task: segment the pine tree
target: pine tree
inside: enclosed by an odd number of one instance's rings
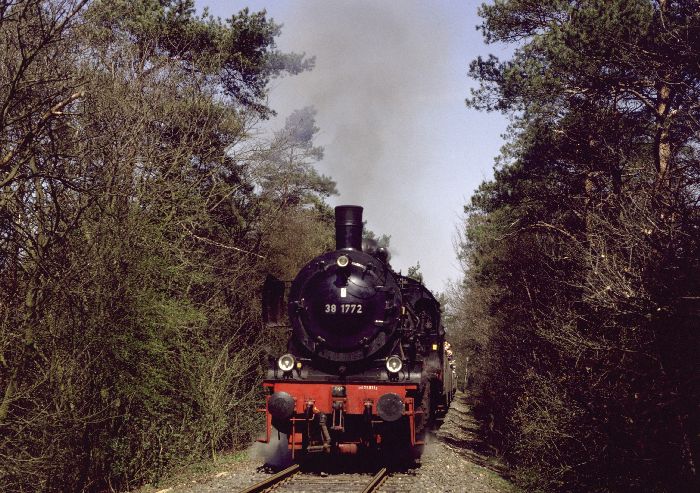
[[[472,199],[462,255],[468,260],[467,294],[483,301],[476,308],[488,322],[479,388],[485,412],[494,419],[492,439],[519,469],[520,480],[531,488],[568,491],[635,491],[645,488],[673,492],[697,481],[698,446],[696,435],[698,389],[690,377],[698,371],[695,354],[699,346],[697,319],[699,230],[697,202],[700,77],[700,14],[696,2],[631,0],[570,2],[558,1],[497,0],[480,8],[486,41],[517,43],[512,59],[502,62],[494,57],[476,59],[469,70],[482,83],[467,103],[475,108],[510,113],[515,121],[492,181],[483,184]]]

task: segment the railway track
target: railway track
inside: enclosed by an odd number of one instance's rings
[[[323,475],[300,472],[299,465],[294,465],[240,491],[239,493],[258,493],[263,492],[286,493],[368,493],[377,492],[389,477],[387,469],[383,468],[373,476],[366,474],[343,474]]]

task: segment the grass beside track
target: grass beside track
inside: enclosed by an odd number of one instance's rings
[[[133,491],[133,493],[154,493],[161,492],[165,493],[174,487],[189,484],[203,482],[220,474],[228,474],[230,470],[240,467],[251,460],[247,450],[238,451],[224,452],[218,454],[214,457],[205,459],[178,469],[171,474],[155,484],[147,484],[138,489]]]

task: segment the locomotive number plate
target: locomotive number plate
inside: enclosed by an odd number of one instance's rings
[[[346,314],[363,314],[363,307],[361,304],[351,303],[343,303],[341,304],[325,304],[325,313],[329,313],[333,314],[337,313]]]

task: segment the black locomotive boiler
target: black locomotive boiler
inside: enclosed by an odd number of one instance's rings
[[[335,208],[336,250],[319,255],[302,268],[289,287],[287,295],[287,313],[291,332],[286,353],[272,359],[263,384],[266,390],[267,442],[275,429],[287,435],[292,457],[315,452],[356,453],[363,450],[398,451],[406,458],[420,454],[427,429],[433,420],[445,412],[453,393],[453,372],[446,350],[444,329],[441,323],[440,304],[422,283],[393,271],[388,262],[388,251],[371,245],[362,248],[362,206],[340,206]],[[278,321],[275,313],[282,303],[284,284],[269,277],[263,290],[263,314],[267,323]]]

